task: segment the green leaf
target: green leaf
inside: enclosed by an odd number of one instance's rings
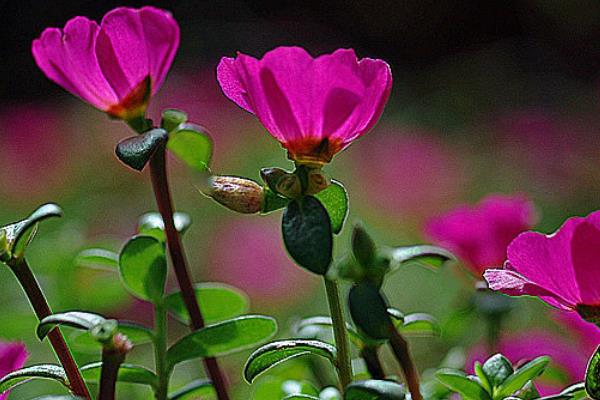
[[[482,365],[479,361],[476,361],[474,365],[474,370],[476,375],[479,380],[480,385],[485,389],[485,391],[492,395],[493,392],[492,385],[491,385],[489,380],[484,371]]]
[[[178,390],[168,395],[168,400],[195,400],[199,399],[206,400],[211,400],[216,399],[216,392],[214,388],[209,380],[197,380],[192,382]]]
[[[509,396],[522,388],[528,381],[532,380],[543,373],[550,360],[549,357],[543,356],[535,359],[523,365],[507,378],[503,382],[494,393],[494,398],[498,397],[501,398]]]
[[[339,181],[332,180],[330,186],[314,195],[326,209],[331,221],[333,234],[338,234],[341,232],[349,211],[349,203],[347,191]]]
[[[414,246],[408,246],[382,249],[382,255],[389,260],[390,268],[390,272],[393,272],[399,268],[404,264],[409,262],[436,269],[442,266],[445,262],[456,259],[451,253],[444,249],[436,246],[426,245],[416,245]]]
[[[275,341],[262,346],[253,352],[249,357],[244,368],[244,377],[250,384],[260,374],[273,367],[283,362],[302,355],[311,354],[320,356],[325,358],[335,365],[336,350],[334,346],[321,341],[313,340],[296,339],[294,340],[285,340]]]
[[[141,216],[138,221],[138,233],[144,235],[156,237],[158,239],[163,242],[166,240],[164,222],[160,213],[154,212],[150,212]],[[181,212],[175,212],[173,216],[174,226],[179,233],[184,234],[192,223],[191,218],[188,214]]]
[[[203,127],[193,124],[185,123],[180,125],[178,129],[172,132],[167,143],[167,148],[186,164],[196,170],[202,172],[207,170],[212,156],[212,140]]]
[[[289,395],[284,397],[283,400],[304,400],[308,399],[319,400],[319,397],[311,396],[313,395],[299,394],[291,394]]]
[[[157,302],[161,301],[163,296],[167,273],[167,268],[164,244],[154,237],[141,235],[143,236],[136,236],[129,240],[122,250],[119,258],[120,274],[123,282],[127,289],[134,295],[142,299]]]
[[[352,250],[355,257],[359,264],[366,268],[370,267],[376,255],[376,246],[372,238],[367,232],[362,224],[355,224],[352,234]]]
[[[263,189],[263,202],[261,212],[261,214],[267,214],[273,211],[278,210],[287,206],[290,200],[272,191],[268,186]]]
[[[119,266],[119,255],[116,253],[105,249],[97,248],[90,248],[82,251],[75,257],[75,264],[84,267],[112,271],[117,271]]]
[[[295,327],[295,333],[303,338],[307,338],[323,340],[323,337],[327,335],[332,337],[333,331],[333,323],[330,317],[322,316],[316,316],[314,317],[306,318],[297,323]],[[346,329],[349,339],[356,347],[360,348],[364,346],[364,338],[355,330],[353,326],[346,322]]]
[[[344,400],[403,400],[405,397],[405,391],[403,386],[395,382],[383,380],[366,380],[362,381],[357,381],[353,382],[347,386],[344,396]]]
[[[37,335],[40,340],[43,340],[49,332],[59,325],[66,325],[74,328],[88,331],[97,326],[105,323],[108,321],[103,317],[96,314],[84,312],[66,312],[64,313],[60,313],[49,315],[41,320],[37,328]]]
[[[349,293],[349,305],[350,313],[355,324],[361,331],[371,338],[380,340],[387,339],[391,336],[393,327],[386,303],[379,291],[374,285],[366,281],[352,287]]]
[[[36,398],[32,400],[84,400],[83,398],[69,395],[51,395],[47,396],[37,397]]]
[[[585,380],[585,388],[589,396],[595,400],[600,399],[600,346],[598,346],[589,361],[587,366]]]
[[[204,283],[195,285],[196,298],[202,311],[204,319],[208,324],[232,318],[247,312],[249,305],[249,299],[243,292],[232,286],[220,283]],[[166,304],[170,312],[179,320],[187,324],[189,323],[189,315],[186,307],[180,292],[169,294],[166,298]]]
[[[168,138],[168,134],[166,130],[158,128],[152,129],[142,134],[127,138],[119,142],[116,147],[115,152],[118,158],[125,164],[135,170],[140,171],[143,169],[155,152],[162,144],[166,142]]]
[[[325,388],[320,392],[319,397],[320,400],[342,400],[342,396],[337,388],[333,387],[330,386]]]
[[[191,359],[201,357],[215,357],[243,350],[259,344],[271,338],[277,331],[276,321],[270,317],[254,315],[248,315],[207,326],[184,337],[174,344],[167,352],[167,361],[170,366]]]
[[[0,247],[0,261],[8,261],[11,257],[20,258],[24,255],[25,248],[32,241],[37,229],[37,224],[46,219],[53,217],[61,217],[63,214],[62,209],[57,205],[53,203],[49,203],[41,206],[37,209],[25,219],[9,225],[0,228],[0,237],[2,242],[2,247]]]
[[[588,397],[585,388],[585,382],[581,382],[569,386],[564,389],[559,393],[554,395],[546,396],[543,397],[539,400],[580,400]]]
[[[507,378],[513,374],[514,370],[511,363],[507,358],[500,354],[496,354],[486,360],[482,367],[483,372],[488,379],[491,385],[495,388],[500,386]]]
[[[424,336],[439,336],[441,333],[441,329],[437,320],[431,315],[423,313],[411,313],[403,316],[402,323],[398,320],[393,320],[394,325],[398,331],[404,336],[411,336],[415,337]],[[390,310],[388,307],[388,313]]]
[[[0,379],[0,393],[2,393],[28,381],[35,379],[47,379],[56,381],[68,388],[69,387],[67,378],[63,368],[57,365],[49,364],[42,364],[23,368],[10,373],[9,373]]]
[[[162,111],[161,128],[165,129],[167,132],[171,132],[187,121],[188,115],[184,112],[180,110],[174,109],[166,109]]]
[[[315,197],[307,196],[301,199],[290,201],[284,212],[282,222],[282,230],[284,242],[288,252],[297,264],[316,274],[325,275],[332,261],[332,252],[333,244],[332,227],[328,213],[322,204]]]
[[[151,330],[143,326],[133,322],[125,321],[118,321],[118,325],[117,330],[128,338],[132,342],[134,346],[138,346],[152,342],[153,338],[153,334]],[[69,344],[78,351],[92,354],[96,354],[101,349],[102,345],[88,332],[76,332],[69,337]]]
[[[158,378],[155,373],[142,366],[124,363],[120,367],[118,373],[118,382],[146,385],[153,387],[157,387],[158,383]],[[96,362],[85,365],[80,368],[84,381],[97,383],[100,379],[102,364],[102,362]]]
[[[443,384],[452,390],[462,395],[465,400],[490,400],[490,396],[478,382],[469,378],[459,371],[451,370],[441,370],[436,373],[436,378]]]

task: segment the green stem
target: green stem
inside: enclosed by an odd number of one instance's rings
[[[167,317],[165,305],[163,304],[155,304],[155,341],[154,345],[155,349],[155,358],[156,372],[159,380],[157,389],[155,393],[155,398],[158,400],[166,400],[167,396],[169,376],[170,374],[166,364],[167,342]]]
[[[337,363],[338,374],[342,390],[352,382],[352,371],[350,355],[349,343],[347,335],[346,324],[344,316],[337,282],[330,280],[324,277],[325,286],[332,320],[337,353]]]
[[[24,258],[10,260],[7,264],[11,269],[22,287],[37,317],[40,320],[52,314],[50,307],[36,279],[27,262]],[[76,363],[69,349],[59,328],[54,328],[48,335],[49,340],[68,378],[72,392],[76,395],[87,399],[91,398],[87,388]]]

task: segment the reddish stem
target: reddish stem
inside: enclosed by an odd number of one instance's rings
[[[24,258],[10,261],[8,264],[24,290],[37,317],[40,320],[52,314],[52,312],[40,287],[28,264]],[[91,398],[88,389],[84,382],[77,365],[69,349],[59,328],[54,328],[48,335],[49,340],[59,360],[62,365],[69,382],[72,391],[75,395],[89,399]]]
[[[414,400],[423,400],[420,390],[419,377],[418,372],[410,354],[407,341],[394,329],[392,329],[392,335],[390,339],[390,344],[394,354],[400,365],[403,371],[407,385],[411,394],[411,398]]]
[[[151,180],[158,208],[164,222],[167,243],[176,277],[182,294],[183,299],[191,320],[191,329],[195,331],[204,327],[205,323],[197,301],[194,288],[190,276],[184,251],[179,233],[176,229],[173,218],[173,205],[168,182],[164,144],[158,148],[150,161]],[[215,389],[219,400],[229,400],[225,378],[215,358],[204,358],[203,362]]]

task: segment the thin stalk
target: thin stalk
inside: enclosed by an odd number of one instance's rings
[[[378,347],[372,347],[366,346],[361,349],[360,355],[365,362],[368,371],[372,379],[385,379],[385,373],[378,354]]]
[[[191,320],[191,329],[195,331],[204,327],[205,323],[195,295],[195,291],[190,276],[184,251],[179,233],[176,229],[173,218],[173,206],[168,181],[166,167],[165,148],[163,144],[158,148],[150,161],[151,180],[158,208],[164,222],[168,248],[177,280],[183,299]],[[225,378],[215,358],[204,358],[203,362],[217,394],[218,400],[229,400]]]
[[[422,400],[423,398],[420,392],[419,376],[415,365],[410,354],[407,342],[396,329],[392,329],[392,335],[390,339],[390,343],[394,354],[400,365],[403,371],[405,378],[407,384],[413,400]]]
[[[155,304],[155,359],[156,371],[159,381],[155,396],[157,400],[165,400],[167,397],[169,373],[166,363],[167,341],[167,325],[166,310],[164,304]]]
[[[333,325],[334,336],[337,352],[337,359],[336,361],[340,383],[343,391],[344,388],[352,382],[352,371],[350,355],[349,343],[347,335],[346,324],[344,316],[337,282],[330,280],[324,277],[325,286]]]
[[[115,400],[116,386],[118,378],[118,372],[121,365],[125,359],[125,354],[119,352],[109,348],[104,348],[102,354],[102,367],[101,371],[99,392],[98,396],[98,400]]]
[[[25,292],[28,299],[39,321],[52,314],[50,307],[36,279],[27,262],[24,258],[11,260],[8,264]],[[48,338],[68,378],[71,390],[76,395],[87,399],[91,398],[77,365],[69,349],[59,328],[55,328],[48,334]]]

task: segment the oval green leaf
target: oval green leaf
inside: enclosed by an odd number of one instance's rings
[[[249,357],[244,368],[244,377],[250,384],[260,374],[273,367],[283,362],[302,355],[311,354],[320,356],[326,358],[333,364],[335,364],[336,351],[335,347],[325,342],[314,340],[309,340],[297,339],[295,340],[285,340],[275,341],[267,344],[254,351]]]
[[[587,392],[589,396],[596,400],[600,399],[600,346],[598,346],[596,350],[590,359],[586,370],[585,383],[585,387]]]
[[[448,251],[440,247],[428,245],[418,245],[414,246],[408,246],[392,248],[387,248],[382,250],[382,254],[389,260],[389,264],[390,272],[393,272],[399,268],[404,264],[409,263],[414,263],[426,267],[436,269],[440,267],[446,262],[451,260],[455,260],[455,257]]]
[[[198,400],[196,399],[211,400],[216,399],[216,392],[214,388],[209,380],[197,380],[192,382],[178,390],[168,395],[168,400]]]
[[[164,242],[166,239],[164,232],[165,226],[161,215],[157,212],[149,212],[141,216],[138,221],[138,233],[144,235],[153,236]],[[184,234],[192,223],[190,215],[182,212],[175,212],[173,215],[173,221],[176,229],[179,233]]]
[[[349,206],[348,193],[342,184],[338,181],[332,180],[331,184],[328,187],[314,195],[321,203],[327,211],[331,220],[332,230],[334,234],[339,234],[343,227],[349,211]]]
[[[306,318],[297,323],[294,328],[296,334],[300,337],[307,339],[315,339],[324,340],[324,336],[332,337],[333,333],[333,323],[331,317],[321,316],[316,316],[314,317]],[[346,329],[349,339],[356,347],[360,348],[364,346],[364,338],[355,330],[353,326],[346,322]]]
[[[212,140],[208,135],[204,128],[194,124],[184,123],[179,126],[179,128],[172,132],[167,143],[167,148],[186,164],[194,169],[202,172],[207,170],[212,156]]]
[[[220,283],[203,283],[195,285],[196,298],[198,302],[204,318],[207,324],[226,320],[240,315],[248,311],[249,307],[249,299],[243,292],[232,286]],[[189,324],[189,315],[180,292],[169,294],[166,298],[166,304],[171,314],[184,323]]]
[[[498,396],[501,398],[509,396],[521,389],[530,381],[542,374],[549,363],[550,359],[546,356],[541,356],[525,364],[519,368],[511,375],[507,377],[494,393],[494,397]]]
[[[125,321],[118,321],[118,325],[117,330],[128,338],[132,342],[134,346],[138,346],[153,342],[153,334],[151,330],[143,326],[133,322]],[[91,335],[87,332],[75,332],[74,334],[69,336],[69,344],[78,351],[89,354],[95,354],[101,350],[102,345]]]
[[[287,251],[297,264],[316,274],[323,275],[327,273],[332,260],[333,239],[331,222],[328,213],[319,200],[311,196],[307,196],[301,199],[290,201],[283,214],[282,227],[283,238]]]
[[[108,321],[103,317],[96,314],[84,312],[67,312],[65,313],[60,313],[49,315],[41,320],[37,328],[37,335],[40,340],[43,340],[49,332],[59,325],[66,325],[77,329],[86,330],[90,330],[95,327]]]
[[[441,370],[436,373],[436,377],[441,383],[462,396],[466,400],[491,400],[490,396],[478,382],[468,377],[463,372],[452,370]]]
[[[437,320],[431,315],[424,313],[410,313],[403,316],[403,321],[393,319],[393,322],[398,332],[405,336],[421,337],[428,336],[439,336],[441,333],[441,329]]]
[[[129,240],[122,250],[119,259],[120,275],[125,286],[132,294],[144,300],[156,302],[161,301],[163,296],[167,273],[167,268],[164,244],[154,237],[148,236],[136,236]]]
[[[6,375],[0,379],[0,393],[2,393],[28,381],[35,379],[47,379],[56,381],[68,388],[68,381],[63,368],[57,365],[49,364],[44,364],[40,365],[35,365],[17,370]]]
[[[310,399],[315,400],[319,400],[319,397],[311,396],[313,395],[301,394],[292,394],[287,396],[286,396],[281,400],[305,400]]]
[[[355,324],[361,331],[371,338],[380,340],[389,339],[392,333],[394,328],[388,313],[388,308],[384,299],[377,288],[370,282],[366,281],[352,287],[349,293],[349,305],[350,313]]]
[[[80,266],[94,269],[98,269],[110,271],[117,271],[119,266],[119,255],[112,251],[99,248],[90,248],[82,251],[75,257],[75,264]]]
[[[216,357],[246,349],[262,343],[272,337],[277,332],[277,324],[275,319],[266,316],[248,315],[207,326],[184,337],[174,344],[167,352],[167,362],[171,367],[183,361],[200,357]]]
[[[120,367],[118,373],[118,382],[147,385],[155,388],[158,384],[158,378],[155,373],[142,366],[124,363]],[[102,366],[102,362],[97,362],[85,365],[80,368],[82,376],[86,382],[99,383]]]
[[[115,152],[120,161],[135,170],[141,171],[161,144],[165,143],[168,138],[168,134],[166,130],[158,128],[147,131],[148,132],[124,139],[117,144]]]
[[[395,382],[383,380],[365,380],[363,381],[356,381],[347,386],[344,396],[344,400],[403,400],[405,397],[405,392],[403,386]]]

